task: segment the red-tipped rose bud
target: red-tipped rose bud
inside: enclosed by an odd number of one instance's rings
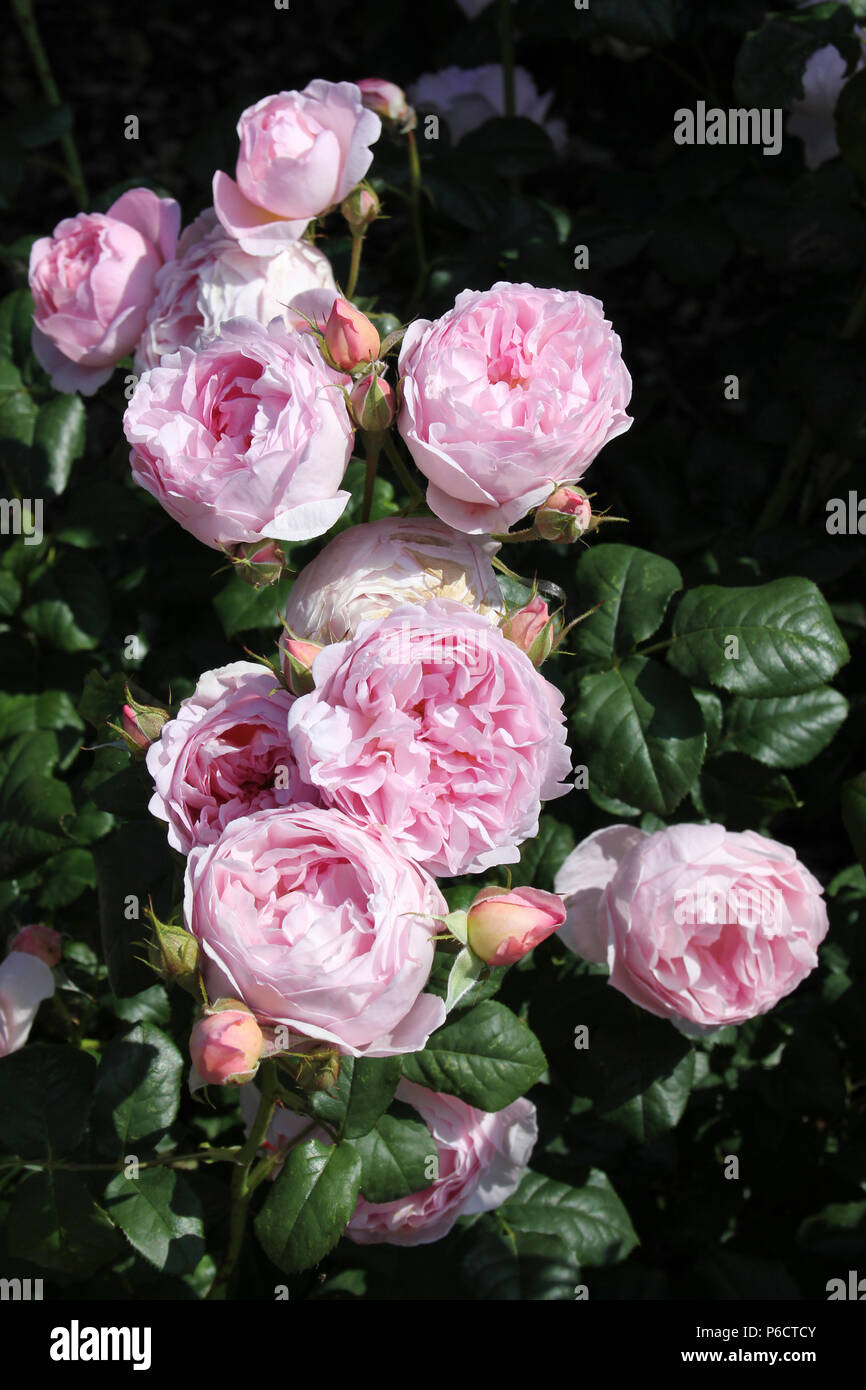
[[[467,942],[472,951],[491,966],[510,965],[520,959],[564,924],[566,917],[565,907],[559,895],[523,887],[509,890],[488,887],[479,891],[468,912]]]
[[[364,185],[359,185],[341,202],[340,209],[354,237],[363,236],[369,227],[381,215],[381,205],[378,197],[372,189]]]
[[[321,645],[313,642],[295,638],[289,635],[284,638],[281,644],[283,655],[283,670],[290,689],[295,695],[303,695],[314,689],[314,683],[312,675],[312,668],[315,658],[322,649]]]
[[[37,957],[52,969],[57,966],[61,958],[62,948],[60,935],[54,928],[41,924],[31,924],[22,928],[15,937],[10,949]]]
[[[522,649],[530,658],[535,666],[540,666],[550,654],[556,643],[553,619],[550,614],[546,603],[539,595],[535,595],[526,606],[507,617],[503,622],[501,628],[503,635]]]
[[[151,707],[141,704],[132,697],[127,687],[127,702],[122,708],[120,726],[109,724],[110,728],[121,735],[129,750],[137,757],[144,757],[151,744],[160,738],[163,726],[170,718],[169,710],[159,707]]]
[[[350,403],[353,416],[361,429],[370,432],[382,432],[389,428],[394,418],[395,408],[394,392],[389,384],[374,372],[362,378],[355,386],[350,395]]]
[[[535,513],[534,522],[539,535],[546,540],[563,543],[571,543],[593,528],[593,515],[589,499],[582,489],[569,486],[563,486],[556,489]]]
[[[267,587],[276,583],[281,579],[286,570],[285,554],[279,542],[267,538],[258,541],[242,543],[234,547],[231,556],[233,567],[242,579],[256,589]]]
[[[375,112],[383,122],[389,124],[400,133],[406,133],[415,128],[417,121],[416,111],[409,105],[405,92],[395,84],[383,79],[370,78],[359,80],[356,84],[361,92],[363,106]]]
[[[263,1043],[263,1035],[256,1018],[240,1000],[222,999],[217,1001],[193,1027],[190,1037],[190,1055],[197,1072],[205,1084],[240,1085],[252,1079],[257,1071]]]
[[[337,299],[330,312],[324,331],[324,343],[328,354],[335,367],[348,372],[377,358],[380,348],[379,334],[368,318],[359,310],[345,299]]]

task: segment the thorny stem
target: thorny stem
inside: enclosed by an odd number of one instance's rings
[[[378,438],[372,439],[367,435],[365,439],[366,459],[366,467],[361,519],[363,523],[369,523],[374,494],[374,489],[381,446]]]
[[[32,0],[11,0],[13,11],[30,55],[44,94],[50,106],[59,107],[63,105],[37,25]],[[77,148],[72,134],[67,130],[60,137],[60,144],[63,151],[70,185],[82,210],[87,208],[89,199]]]
[[[419,488],[410,474],[397,449],[391,434],[387,433],[384,440],[385,451],[392,466],[399,479],[410,494],[410,498],[414,505],[423,500],[423,493]]]
[[[492,538],[502,543],[512,543],[525,542],[540,539],[539,534],[535,526],[533,526],[518,531],[502,533],[495,533]]]
[[[429,271],[429,267],[424,238],[421,211],[421,195],[422,179],[418,147],[414,131],[408,131],[407,138],[409,160],[410,182],[409,202],[418,269],[415,283],[410,302],[410,317],[421,300]]]
[[[364,234],[353,235],[348,283],[345,292],[346,299],[351,300],[354,294],[358,278]]]
[[[109,1163],[80,1163],[51,1159],[13,1158],[0,1162],[0,1170],[19,1168],[52,1171],[60,1170],[85,1172],[90,1171],[123,1172],[126,1165],[125,1159]],[[164,1166],[171,1167],[184,1165],[194,1162],[238,1161],[242,1151],[241,1146],[231,1148],[203,1148],[193,1153],[179,1155],[175,1153],[160,1155],[152,1159],[138,1161],[138,1169]]]

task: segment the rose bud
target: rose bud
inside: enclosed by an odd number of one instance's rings
[[[368,187],[360,185],[341,202],[340,211],[348,224],[353,237],[363,236],[371,224],[381,215],[381,204],[375,192]]]
[[[220,999],[194,1025],[190,1037],[190,1054],[195,1069],[206,1084],[243,1084],[252,1079],[257,1071],[263,1043],[263,1035],[256,1018],[240,1000]]]
[[[233,565],[240,578],[256,589],[264,588],[276,583],[281,579],[286,570],[285,555],[281,545],[276,541],[267,539],[243,543],[235,547],[231,557]]]
[[[169,711],[161,707],[151,707],[140,703],[132,697],[127,686],[127,703],[123,705],[120,726],[109,724],[110,728],[121,735],[129,750],[137,757],[143,757],[152,743],[159,739],[163,727],[170,717]]]
[[[534,522],[539,535],[546,540],[562,543],[572,543],[593,527],[593,516],[590,501],[581,488],[563,486],[556,489],[535,513]]]
[[[501,628],[503,635],[524,651],[538,668],[550,654],[555,645],[554,623],[545,601],[537,593],[526,606],[507,617],[503,622]]]
[[[365,363],[373,361],[378,355],[380,347],[379,335],[374,326],[361,311],[344,299],[336,299],[324,328],[324,344],[331,363],[338,369],[349,371]]]
[[[364,431],[379,433],[388,429],[394,419],[395,407],[394,393],[390,385],[374,372],[358,381],[350,395],[350,403],[353,417]]]
[[[301,640],[288,635],[281,644],[285,659],[283,664],[286,678],[292,693],[299,696],[310,692],[314,687],[312,668],[315,658],[322,649],[321,645],[314,642]]]
[[[52,969],[59,963],[62,951],[60,934],[54,929],[42,924],[31,924],[22,928],[15,937],[10,948],[13,951],[19,951],[37,957]]]
[[[405,92],[395,84],[382,78],[360,79],[356,84],[361,93],[362,105],[379,116],[382,121],[391,126],[399,133],[407,133],[415,128],[417,121],[416,111],[409,105]]]
[[[559,895],[525,887],[508,890],[488,886],[479,892],[468,911],[468,945],[475,954],[492,966],[506,966],[516,962],[563,925],[566,918],[565,907]]]
[[[168,982],[179,984],[198,997],[198,973],[200,950],[198,939],[179,924],[162,923],[150,910],[149,917],[153,930],[153,938],[148,944],[148,956],[152,968]]]

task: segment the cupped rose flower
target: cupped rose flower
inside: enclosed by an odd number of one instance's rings
[[[241,661],[203,673],[193,694],[183,701],[176,716],[163,727],[160,738],[149,748],[146,762],[156,788],[148,807],[153,815],[167,822],[170,846],[187,855],[193,846],[213,843],[233,820],[266,807],[319,804],[319,793],[301,779],[288,739],[287,718],[294,698],[270,671],[257,663]]]
[[[268,254],[301,237],[309,221],[342,200],[365,175],[373,159],[370,147],[381,134],[381,119],[362,104],[361,94],[356,84],[315,79],[301,91],[282,92],[265,98],[243,112],[237,126],[240,143],[235,180],[218,170],[213,179],[213,203],[221,224],[249,254]]]
[[[498,282],[490,291],[462,291],[451,310],[436,321],[413,321],[404,336],[399,362],[403,393],[397,425],[416,463],[429,480],[426,499],[432,511],[454,527],[465,532],[503,531],[547,498],[560,481],[579,479],[605,444],[628,429],[631,379],[621,357],[621,345],[597,299],[577,292]]]
[[[546,939],[565,922],[566,912],[561,898],[555,894],[527,887],[519,887],[508,890],[489,886],[478,893],[467,913],[467,944],[476,955],[489,964],[496,967],[514,964]]]
[[[297,699],[289,714],[289,732],[302,775],[319,789],[324,801],[361,820],[385,826],[406,854],[435,874],[460,875],[519,860],[519,844],[537,833],[541,802],[564,794],[570,789],[560,782],[571,767],[560,693],[537,672],[528,658],[483,617],[454,602],[432,601],[425,605],[403,605],[382,619],[361,623],[352,639],[323,648],[313,663],[314,691]]]
[[[19,930],[12,942],[10,950],[22,952],[37,957],[52,969],[59,964],[62,953],[62,943],[60,933],[47,925],[37,923],[27,925]]]
[[[176,259],[167,263],[156,275],[156,294],[147,315],[147,323],[136,354],[135,365],[138,373],[159,365],[162,358],[184,346],[196,348],[218,332],[223,323],[241,316],[266,325],[275,317],[286,319],[287,304],[299,294],[316,289],[337,291],[328,257],[305,241],[294,242],[272,255],[248,255],[220,224],[213,209],[207,209],[184,231],[178,244]]]
[[[503,71],[501,64],[487,64],[476,68],[466,69],[456,66],[450,66],[438,72],[424,74],[407,89],[414,108],[422,113],[439,115],[446,123],[454,143],[492,118],[506,116]],[[518,65],[514,70],[515,115],[531,120],[545,129],[554,145],[559,149],[565,145],[567,132],[564,122],[557,118],[546,118],[553,99],[553,93],[540,94],[530,73]]]
[[[504,611],[505,603],[491,562],[500,545],[486,538],[475,541],[432,518],[389,518],[352,527],[340,533],[300,572],[291,589],[285,613],[285,626],[292,632],[322,644],[351,638],[363,621],[383,618],[395,608],[406,603],[425,603],[433,599],[450,599],[497,621]]]
[[[378,826],[358,824],[334,809],[266,809],[231,822],[214,845],[194,848],[188,859],[184,906],[186,926],[201,942],[203,979],[210,997],[227,995],[241,999],[265,1026],[285,1025],[289,1036],[333,1044],[346,1055],[386,1056],[423,1049],[431,1032],[444,1022],[444,1001],[423,991],[433,962],[435,920],[448,910],[434,881],[415,864],[403,857],[391,838]]]
[[[206,1084],[227,1085],[242,1085],[250,1081],[257,1071],[264,1040],[262,1032],[254,1015],[237,1001],[229,999],[220,999],[196,1022],[191,1031],[189,1047],[192,1062],[199,1079]]]
[[[142,376],[124,416],[124,430],[131,447],[132,475],[185,529],[214,549],[260,539],[304,540],[323,534],[340,517],[351,495],[339,487],[352,450],[353,430],[341,389],[351,381],[325,364],[312,335],[297,333],[275,320],[267,328],[246,318],[224,324],[219,335],[196,352],[184,346]]]
[[[174,255],[180,223],[180,206],[172,199],[162,199],[145,187],[127,191],[104,213],[82,213],[58,223],[51,237],[37,239],[30,252],[29,281],[34,300],[33,351],[57,390],[92,395],[110,376],[117,362],[134,350],[144,330],[147,312],[155,296],[158,272]]]
[[[416,1110],[431,1132],[438,1154],[438,1174],[429,1187],[388,1203],[370,1203],[362,1195],[344,1234],[358,1244],[390,1243],[404,1246],[428,1244],[447,1236],[459,1217],[496,1209],[514,1193],[529,1162],[537,1137],[536,1108],[523,1097],[498,1112],[484,1112],[450,1095],[434,1092],[404,1079],[397,1086],[396,1098]],[[268,1130],[266,1148],[278,1152],[298,1137],[309,1121],[283,1107],[278,1107]],[[248,1132],[258,1108],[259,1093],[254,1084],[241,1089],[240,1102]],[[327,1145],[332,1141],[325,1130],[313,1130],[310,1136]]]
[[[0,964],[0,1058],[24,1047],[41,1002],[53,995],[55,986],[53,974],[48,965],[36,955],[20,950],[13,950]]]
[[[649,835],[630,826],[614,826],[597,833],[577,847],[558,873],[554,886],[565,898],[570,917],[560,935],[591,961],[607,957],[611,984],[638,1005],[692,1033],[743,1022],[768,1011],[802,982],[818,963],[817,950],[829,927],[821,886],[789,847],[752,832],[730,832],[720,825],[678,824]]]

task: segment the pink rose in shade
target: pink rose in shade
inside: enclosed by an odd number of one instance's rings
[[[233,820],[263,808],[319,803],[319,793],[302,780],[289,744],[286,720],[294,698],[271,672],[259,664],[241,661],[202,674],[193,694],[183,701],[175,718],[164,725],[160,738],[149,749],[146,762],[156,788],[148,807],[152,814],[167,822],[169,845],[185,854],[195,845],[214,843]]]
[[[60,933],[47,925],[39,924],[31,924],[24,927],[16,934],[10,949],[14,951],[19,951],[37,957],[52,969],[59,964],[62,953],[62,944]]]
[[[147,312],[155,296],[157,273],[175,253],[180,221],[180,207],[173,199],[162,199],[145,187],[126,192],[104,213],[81,213],[56,225],[52,236],[36,240],[30,253],[29,280],[35,303],[32,343],[34,354],[50,376],[55,390],[92,395],[110,376],[116,364],[134,350],[144,330]]]
[[[483,617],[454,602],[432,601],[425,605],[401,606],[380,621],[362,622],[351,640],[323,648],[313,663],[314,690],[296,701],[289,714],[289,732],[302,775],[319,789],[324,800],[358,819],[385,826],[405,852],[435,874],[460,875],[519,860],[519,844],[537,833],[541,802],[567,793],[560,780],[571,768],[560,693],[537,672],[527,657]]]
[[[429,1244],[446,1236],[460,1216],[489,1211],[501,1206],[517,1189],[537,1139],[536,1108],[522,1097],[498,1112],[483,1112],[452,1096],[432,1091],[403,1079],[398,1086],[395,1098],[413,1107],[429,1128],[438,1150],[439,1172],[430,1186],[406,1197],[386,1203],[369,1203],[362,1195],[344,1234],[357,1244],[391,1243],[404,1246]],[[298,1137],[309,1121],[283,1107],[277,1108],[269,1130],[265,1147],[273,1151],[282,1149]],[[240,1102],[248,1133],[258,1108],[259,1093],[254,1084],[241,1089]],[[329,1145],[331,1137],[323,1130],[313,1130],[309,1136]]]
[[[359,825],[333,809],[266,809],[231,822],[215,845],[193,848],[187,864],[184,921],[202,945],[202,972],[209,996],[228,995],[241,999],[265,1025],[285,1025],[290,1036],[330,1043],[348,1055],[386,1056],[421,1049],[445,1017],[443,1000],[423,992],[431,968],[437,924],[432,918],[448,911],[434,880],[404,856],[380,827]]]
[[[0,964],[0,1058],[24,1047],[41,1002],[53,995],[55,986],[53,974],[48,965],[37,956],[22,950],[13,950]]]
[[[292,632],[322,644],[351,638],[363,621],[383,618],[395,608],[406,603],[424,603],[434,599],[450,599],[497,621],[506,607],[491,561],[500,546],[489,539],[473,540],[433,518],[393,518],[357,525],[340,533],[300,572],[291,589],[285,613],[285,626]]]
[[[457,297],[454,308],[437,321],[415,320],[404,335],[399,361],[403,392],[398,427],[419,469],[428,477],[427,503],[445,522],[465,532],[503,531],[546,499],[559,482],[579,479],[607,441],[626,431],[632,422],[626,412],[632,382],[621,357],[621,346],[598,300],[580,293],[500,282],[484,293],[466,290]]]
[[[223,325],[219,335],[196,352],[184,346],[142,376],[124,416],[124,430],[131,447],[132,476],[187,530],[213,549],[261,539],[305,540],[326,532],[342,513],[351,495],[339,487],[352,451],[353,430],[341,389],[352,381],[326,365],[311,334],[298,334],[275,320],[266,328],[252,320],[238,319]]]
[[[196,348],[215,335],[224,323],[238,316],[253,319],[266,326],[274,317],[286,318],[287,304],[299,294],[321,287],[337,293],[330,264],[324,254],[305,241],[294,242],[272,255],[248,255],[219,223],[213,210],[208,208],[184,232],[178,244],[176,259],[166,264],[156,275],[156,294],[147,316],[147,324],[137,350],[135,365],[138,372],[160,365],[161,358],[184,346]]]
[[[526,887],[507,890],[492,887],[480,890],[469,909],[467,916],[468,945],[475,954],[490,965],[499,967],[514,964],[562,926],[566,915],[562,899],[555,894]]]
[[[570,917],[560,935],[592,960],[605,951],[612,985],[649,1012],[670,1019],[692,1034],[745,1021],[768,1011],[800,984],[818,963],[817,950],[829,927],[820,884],[797,859],[793,849],[753,832],[730,832],[720,825],[679,824],[649,835],[629,826],[613,826],[590,837],[569,856],[556,878],[557,891],[564,894]],[[574,908],[581,910],[582,921],[571,918]]]
[[[240,143],[235,180],[219,170],[213,178],[213,203],[222,226],[251,254],[269,254],[300,238],[309,222],[343,199],[365,175],[373,159],[370,147],[381,134],[380,117],[363,106],[359,87],[347,82],[333,83],[317,78],[301,91],[284,92],[264,98],[242,113],[237,127]]]
[[[238,1001],[218,1000],[213,1011],[207,1013],[194,1024],[190,1037],[190,1056],[198,1078],[205,1084],[228,1084],[241,1085],[251,1080],[257,1069],[264,1041],[263,1035],[254,1015],[244,1008],[230,1006]]]

